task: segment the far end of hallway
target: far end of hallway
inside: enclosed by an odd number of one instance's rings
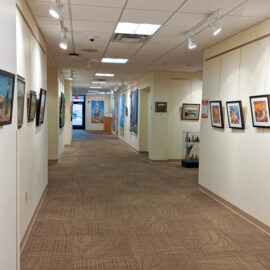
[[[114,136],[75,130],[72,146],[66,147],[59,164],[49,165],[49,189],[43,201],[21,256],[21,270],[151,270],[174,270],[178,269],[193,270],[265,270],[270,269],[270,237],[198,190],[198,170],[180,167],[177,163],[151,163],[145,154],[138,154],[131,150]]]

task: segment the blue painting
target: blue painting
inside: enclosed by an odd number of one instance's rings
[[[14,93],[14,75],[0,70],[0,126],[3,125],[11,124],[12,120],[13,99]]]
[[[121,95],[120,97],[119,104],[119,114],[120,130],[120,135],[123,136],[124,136],[124,120],[125,104],[125,95]]]
[[[113,116],[112,129],[115,133],[116,132],[117,116],[118,116],[117,111],[117,99],[115,96],[113,99]]]
[[[130,121],[130,130],[132,133],[137,134],[138,132],[138,90],[131,92],[131,104]]]
[[[100,101],[92,100],[91,105],[91,122],[94,123],[104,123],[104,101]]]

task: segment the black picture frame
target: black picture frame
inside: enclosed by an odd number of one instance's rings
[[[43,124],[44,120],[46,104],[46,97],[47,91],[43,89],[40,89],[40,94],[37,106],[36,121],[36,125],[38,126],[42,124]]]
[[[22,127],[24,118],[24,106],[25,98],[26,84],[25,80],[22,76],[18,75],[17,76],[17,113],[18,129],[20,129]],[[23,86],[23,92],[21,96],[19,94],[19,84],[22,84]]]
[[[28,110],[28,122],[30,122],[34,121],[36,114],[36,108],[37,96],[35,91],[30,91],[29,100],[28,105],[29,103]]]
[[[0,89],[0,126],[2,126],[12,124],[13,110],[14,95],[15,81],[15,75],[6,71],[2,70],[0,70],[0,82],[6,80],[8,80],[8,89]],[[6,117],[8,118],[6,119],[2,119]],[[11,88],[10,86],[11,83]],[[10,93],[11,90],[11,95]],[[7,101],[8,98],[8,103]]]
[[[223,129],[224,127],[224,122],[222,106],[222,101],[210,101],[210,107],[211,119],[211,123],[212,127],[219,128]],[[218,109],[218,116],[216,110],[214,115],[213,111],[213,107],[215,106],[215,110]],[[216,118],[214,119],[214,116]],[[218,119],[220,120],[218,121],[217,121]]]
[[[195,121],[199,120],[200,114],[200,104],[193,104],[185,103],[183,104],[182,105],[182,110],[181,119],[184,120],[195,120]],[[194,115],[194,117],[185,115],[185,108],[189,108],[187,107],[195,107],[193,108],[197,110],[195,117]]]
[[[233,129],[245,129],[244,118],[243,114],[242,101],[240,100],[236,100],[238,101],[230,101],[226,102],[227,115],[228,119],[229,127]],[[238,106],[239,110],[238,109],[238,114],[237,116],[236,114],[234,118],[236,122],[238,118],[239,123],[232,123],[231,118],[231,113],[230,106],[234,105],[232,106]]]
[[[253,127],[262,128],[270,128],[270,95],[259,95],[255,96],[250,96],[250,102],[252,118]],[[254,109],[254,105],[253,101],[259,103],[259,102],[263,104],[264,101],[265,103],[265,112],[261,110],[260,111],[255,108]],[[264,120],[262,119],[263,115],[266,121],[258,121],[260,116],[262,118],[259,120]],[[266,123],[268,124],[263,124]]]
[[[167,113],[167,102],[155,102],[155,112],[158,113]]]

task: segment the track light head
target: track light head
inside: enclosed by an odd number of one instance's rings
[[[220,10],[218,10],[210,16],[207,20],[208,23],[212,31],[213,36],[215,36],[219,34],[222,30],[222,28],[217,25],[217,22],[220,15]]]
[[[68,48],[68,39],[66,33],[67,29],[66,31],[66,28],[64,28],[60,31],[62,31],[61,34],[61,40],[59,44],[59,47],[64,50],[67,50]]]
[[[196,48],[197,46],[197,44],[193,42],[192,37],[193,36],[189,36],[188,39],[188,49],[191,50]]]
[[[59,0],[56,0],[55,2],[49,10],[50,15],[54,18],[57,19],[61,18],[60,17],[60,11],[61,7],[64,7],[61,4]]]

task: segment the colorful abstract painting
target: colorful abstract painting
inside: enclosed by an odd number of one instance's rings
[[[113,99],[113,116],[112,129],[115,133],[116,132],[117,116],[118,116],[117,111],[117,99],[115,96]]]
[[[182,120],[199,120],[200,106],[200,104],[183,104],[182,109]]]
[[[139,133],[138,132],[138,90],[131,92],[131,101],[130,118],[130,131],[135,134]]]
[[[213,127],[222,128],[224,128],[223,114],[222,111],[222,102],[220,101],[211,101],[210,103],[211,121]]]
[[[25,82],[23,78],[19,77],[17,77],[17,110],[18,124],[18,128],[21,128],[23,124],[24,112],[24,106],[25,88]]]
[[[242,102],[240,101],[232,101],[226,103],[227,107],[227,111],[229,127],[232,128],[242,129],[244,128],[243,117],[242,106]]]
[[[263,95],[261,96],[254,96],[250,97],[251,108],[253,124],[254,127],[261,127],[270,128],[270,112],[269,108],[270,102],[270,96],[268,95]]]
[[[125,95],[121,95],[120,97],[119,104],[119,117],[120,135],[123,136],[124,136],[124,122],[125,106]]]
[[[36,100],[37,102],[36,92],[34,91],[30,91],[29,105],[28,114],[28,121],[30,122],[34,120],[35,119],[36,111]]]
[[[100,100],[92,100],[91,103],[91,122],[99,124],[100,123],[104,123],[104,101]]]
[[[12,123],[12,112],[13,106],[14,86],[14,80],[15,76],[14,75],[4,71],[0,70],[0,126],[7,125]]]
[[[60,108],[59,123],[59,127],[62,128],[64,127],[65,123],[65,103],[66,97],[64,93],[61,93]]]

